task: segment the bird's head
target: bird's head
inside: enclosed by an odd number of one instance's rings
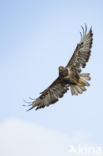
[[[67,74],[67,69],[64,67],[63,66],[59,66],[59,76],[64,76],[62,77],[67,76],[68,72]]]
[[[59,72],[63,71],[64,69],[64,67],[63,66],[59,66]]]

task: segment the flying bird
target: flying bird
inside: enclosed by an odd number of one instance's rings
[[[89,73],[81,73],[82,70],[80,69],[85,68],[86,64],[88,61],[91,54],[91,50],[93,37],[92,28],[87,32],[87,27],[86,24],[84,29],[82,26],[82,34],[80,31],[81,37],[81,39],[79,44],[77,44],[76,48],[70,60],[66,66],[65,67],[61,66],[58,67],[59,73],[57,79],[46,89],[45,89],[37,99],[32,101],[32,102],[29,109],[28,110],[35,108],[35,110],[42,108],[43,108],[46,106],[48,106],[57,102],[59,98],[62,98],[65,93],[70,89],[72,95],[76,95],[81,94],[85,91],[86,91],[86,87],[91,85],[87,82],[91,79]]]

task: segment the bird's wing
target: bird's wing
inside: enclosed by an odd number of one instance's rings
[[[84,33],[80,33],[81,35],[81,40],[79,44],[77,46],[69,62],[66,67],[67,67],[76,71],[79,72],[81,71],[81,66],[83,69],[86,65],[86,62],[88,62],[91,52],[92,43],[93,37],[92,28],[90,29],[88,33],[87,32],[87,27],[85,24],[85,30],[82,26],[83,32]]]
[[[33,109],[35,106],[36,110],[42,108],[46,107],[44,106],[48,106],[52,104],[53,104],[58,101],[59,98],[63,97],[64,93],[66,93],[68,89],[68,86],[62,83],[61,82],[59,76],[48,88],[41,93],[40,97],[39,97],[34,101],[32,102],[31,107],[29,110]]]

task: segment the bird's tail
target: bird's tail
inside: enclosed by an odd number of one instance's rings
[[[87,81],[91,80],[90,75],[89,73],[82,73],[78,76],[80,76],[80,78],[77,84],[76,85],[72,85],[70,86],[71,90],[71,94],[74,95],[82,94],[84,90],[85,92],[86,90],[85,86],[90,86],[90,85]]]

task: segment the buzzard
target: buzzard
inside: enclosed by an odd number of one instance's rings
[[[43,108],[52,104],[53,104],[58,101],[58,99],[63,97],[63,96],[69,89],[70,87],[71,93],[72,95],[76,95],[81,94],[85,91],[86,91],[86,87],[91,85],[87,82],[91,79],[89,73],[81,73],[81,68],[85,68],[87,62],[88,62],[91,52],[92,42],[93,38],[92,27],[87,33],[87,27],[86,24],[84,29],[82,26],[82,34],[80,31],[81,37],[81,39],[79,44],[77,44],[76,48],[69,62],[65,67],[61,66],[60,65],[58,69],[59,71],[59,75],[55,81],[46,89],[42,92],[41,91],[41,95],[29,105],[31,107],[28,110],[35,108],[35,110],[42,108]]]

